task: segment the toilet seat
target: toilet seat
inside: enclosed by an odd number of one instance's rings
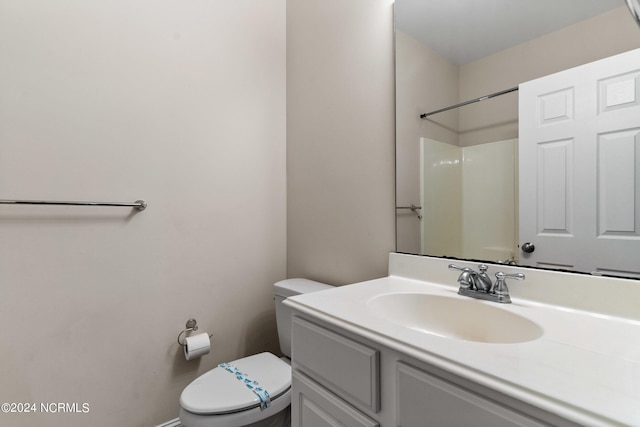
[[[180,398],[181,408],[193,414],[202,415],[216,415],[236,413],[260,407],[260,398],[245,386],[243,381],[237,379],[235,375],[220,367],[216,367],[196,379],[184,389]],[[265,352],[230,362],[248,377],[258,382],[261,387],[267,390],[270,396],[274,401],[290,390],[291,382],[291,366],[271,353]]]

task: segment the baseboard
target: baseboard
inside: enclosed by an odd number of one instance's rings
[[[178,418],[171,420],[157,426],[155,427],[180,427],[182,426]]]

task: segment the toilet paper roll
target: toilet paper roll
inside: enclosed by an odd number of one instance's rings
[[[210,345],[210,341],[209,334],[205,332],[189,336],[185,338],[185,344],[183,348],[186,360],[191,360],[200,357],[209,353],[211,344]]]

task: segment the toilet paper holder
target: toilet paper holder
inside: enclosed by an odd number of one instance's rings
[[[185,329],[183,330],[178,334],[177,341],[180,346],[186,346],[186,343],[184,341],[184,337],[189,336],[190,333],[198,330],[198,327],[197,322],[195,319],[191,318],[186,322]],[[209,338],[213,338],[211,334],[209,334]],[[181,338],[183,338],[183,340],[181,343]]]

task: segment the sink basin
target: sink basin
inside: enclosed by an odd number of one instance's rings
[[[458,298],[419,293],[395,293],[381,295],[373,298],[367,304],[368,309],[375,315],[392,323],[414,330],[426,333],[454,339],[487,343],[520,343],[534,340],[542,336],[543,331],[541,327],[524,317],[501,308],[478,300]]]

